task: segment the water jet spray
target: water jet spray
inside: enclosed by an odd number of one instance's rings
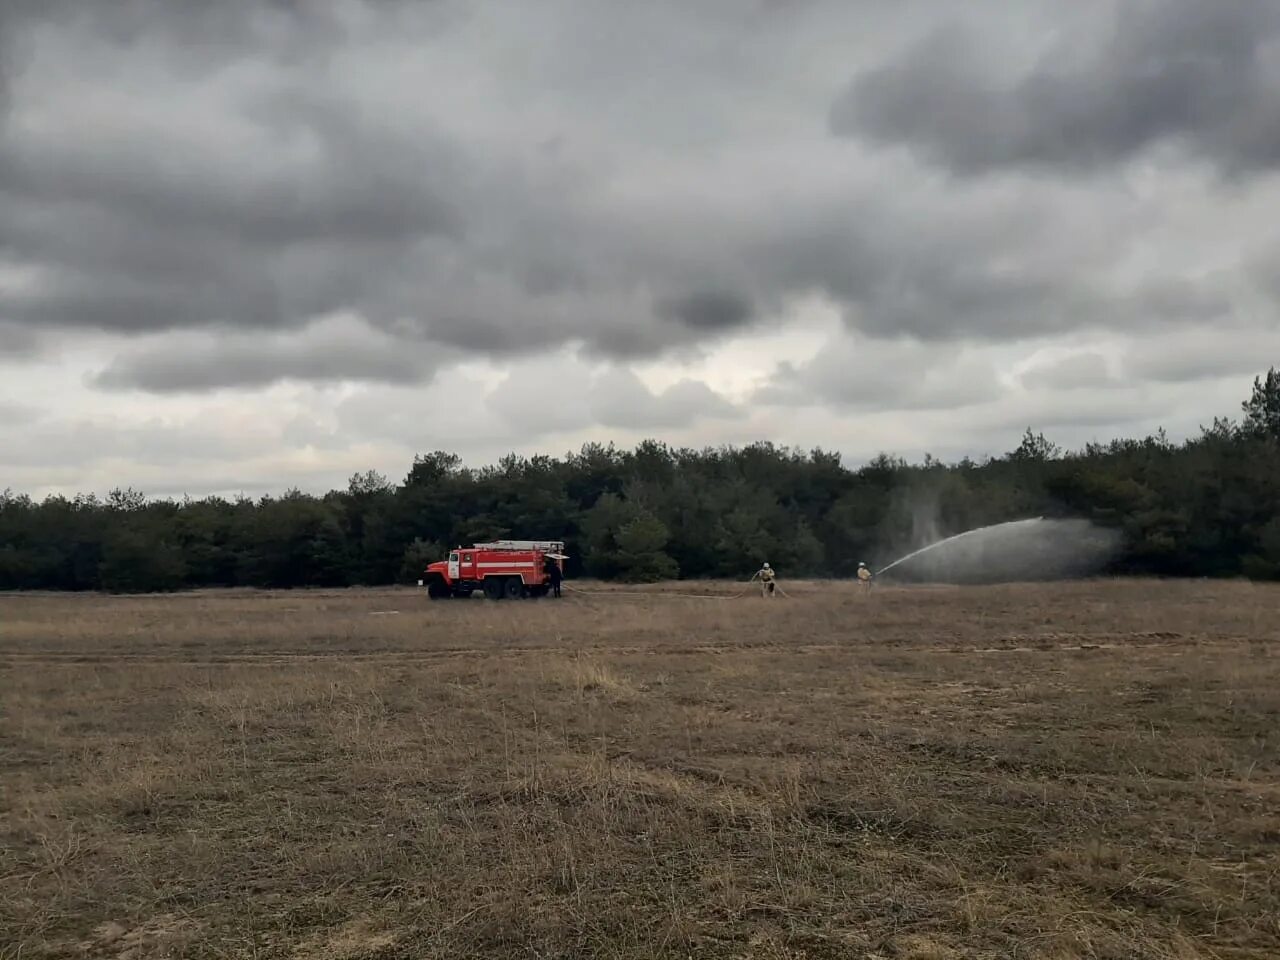
[[[876,577],[900,567],[899,575],[909,580],[960,583],[985,583],[1063,579],[1095,574],[1103,570],[1119,545],[1119,532],[1098,527],[1086,520],[1034,517],[975,528],[937,541],[906,554],[879,570]]]

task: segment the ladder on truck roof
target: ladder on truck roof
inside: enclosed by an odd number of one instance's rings
[[[491,542],[474,544],[475,549],[501,550],[512,551],[533,551],[563,553],[564,543],[560,541],[512,540],[500,540]]]

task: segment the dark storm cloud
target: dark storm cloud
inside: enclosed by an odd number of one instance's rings
[[[282,329],[302,327],[319,315],[348,310],[406,341],[494,355],[539,351],[577,340],[599,355],[641,358],[734,330],[753,317],[753,304],[733,290],[746,265],[733,263],[732,236],[710,257],[696,224],[675,244],[668,221],[620,216],[592,192],[599,165],[538,143],[574,144],[573,129],[601,124],[590,72],[617,68],[619,57],[571,43],[578,63],[545,84],[573,80],[562,94],[569,136],[549,125],[524,148],[486,130],[493,117],[519,122],[519,102],[547,92],[522,86],[463,106],[482,70],[458,79],[457,95],[423,103],[417,65],[456,57],[473,64],[466,42],[501,46],[514,15],[478,27],[456,45],[449,31],[484,17],[451,4],[162,3],[157,0],[109,0],[97,5],[28,3],[5,23],[16,24],[28,56],[0,137],[0,260],[38,271],[36,282],[0,290],[0,318],[18,328],[98,330],[128,335],[210,328]],[[99,382],[166,384],[167,361],[120,368]],[[640,13],[637,26],[656,40],[674,41],[672,19]],[[726,8],[693,18],[702,28],[741,30]],[[226,372],[227,384],[254,382],[262,375]],[[701,58],[692,47],[678,55],[701,71]],[[475,132],[467,110],[489,111]],[[689,292],[650,299],[645,290]]]
[[[420,345],[417,350],[356,323],[329,322],[286,336],[234,332],[212,339],[206,336],[167,339],[157,345],[140,347],[120,355],[91,379],[96,386],[113,390],[137,389],[158,393],[193,393],[225,388],[266,386],[282,380],[325,382],[344,380],[410,384],[429,380],[443,356]]]
[[[156,141],[117,136],[108,131],[66,129],[53,134],[10,135],[0,162],[0,186],[6,193],[44,206],[53,203],[84,213],[116,218],[114,224],[135,229],[181,231],[192,240],[231,236],[244,245],[276,248],[333,238],[348,242],[401,242],[422,236],[455,235],[462,229],[460,214],[446,196],[456,185],[466,161],[453,146],[427,128],[407,132],[386,128],[349,106],[298,90],[281,93],[266,89],[240,118],[236,138],[221,141],[217,130],[194,130],[191,140],[172,138],[152,124],[136,131]],[[237,141],[253,152],[247,155],[234,152]],[[75,150],[83,142],[93,150]]]
[[[221,326],[260,330],[301,326],[321,315],[352,307],[385,324],[426,306],[412,279],[445,241],[458,241],[466,226],[454,198],[469,187],[464,170],[473,161],[423,123],[408,129],[361,109],[324,85],[327,62],[343,35],[330,6],[238,0],[224,4],[146,0],[107,0],[97,5],[23,3],[0,16],[0,51],[11,88],[24,68],[82,53],[76,74],[14,91],[0,127],[0,262],[36,271],[35,281],[0,287],[0,322],[7,332],[77,328],[131,334]],[[164,357],[102,377],[103,385],[133,380],[167,390]],[[264,360],[244,356],[245,370],[205,368],[193,382],[224,376],[228,385],[254,383],[265,377]],[[249,96],[218,85],[239,69],[253,73]],[[373,372],[356,351],[333,357],[333,367],[349,363],[357,379]],[[59,116],[60,101],[75,112],[85,99],[102,96],[102,106],[84,105],[82,118]],[[313,357],[282,372],[290,376],[327,368]],[[143,82],[155,77],[176,81],[171,97]],[[410,375],[398,361],[385,368],[393,380]],[[388,2],[379,12],[395,14],[402,5]]]
[[[199,0],[95,0],[90,4],[75,0],[7,0],[0,11],[0,27],[15,35],[38,24],[80,22],[116,43],[131,44],[160,35],[184,45],[183,54],[189,64],[200,60],[205,51],[220,57],[266,35],[281,42],[280,54],[299,49],[294,44],[312,44],[321,39],[337,39],[342,31],[333,6],[299,0],[222,0],[216,4]],[[390,11],[402,0],[382,0],[383,10]]]
[[[915,224],[909,212],[898,222],[882,208],[839,210],[824,214],[824,221],[781,228],[765,242],[762,270],[779,288],[819,291],[844,308],[849,325],[861,331],[886,336],[908,335],[932,341],[970,337],[1000,339],[1064,329],[1105,318],[1114,310],[1069,263],[1027,262],[1010,269],[1038,246],[1045,226],[1053,221],[1047,212],[1031,217],[1026,209],[1005,213],[993,205],[979,216],[937,214],[932,222]]]
[[[305,50],[305,45],[326,36],[333,38],[339,32],[320,4],[305,6],[292,0],[220,0],[212,3],[201,0],[94,0],[88,3],[77,0],[5,0],[0,5],[0,110],[4,105],[9,82],[24,65],[26,50],[36,30],[78,23],[86,25],[95,33],[125,46],[159,36],[174,44],[171,66],[178,71],[188,71],[219,62],[265,34],[275,40],[277,57]]]
[[[102,144],[92,151],[77,151],[73,129],[64,140],[10,137],[0,163],[0,246],[46,268],[48,283],[23,295],[0,295],[0,307],[9,320],[34,324],[137,331],[226,323],[257,327],[289,325],[362,299],[374,307],[372,287],[400,268],[405,248],[459,233],[461,217],[446,197],[459,160],[447,147],[424,134],[413,142],[369,127],[357,117],[296,102],[270,105],[285,115],[262,129],[262,150],[295,138],[310,141],[309,154],[293,163],[211,155],[202,144],[127,142]]]
[[[922,0],[893,5],[816,0],[786,10],[718,3],[690,12],[671,2],[612,8],[559,0],[540,13],[455,3],[105,0],[94,3],[0,4],[9,73],[9,107],[0,130],[0,268],[22,271],[22,284],[0,285],[0,336],[35,351],[39,329],[52,349],[85,329],[115,335],[115,360],[93,381],[101,387],[164,390],[263,385],[281,379],[414,381],[431,375],[444,357],[466,354],[506,359],[580,343],[593,358],[643,359],[726,338],[786,312],[796,298],[816,294],[836,305],[852,330],[925,341],[1004,340],[1079,328],[1209,322],[1233,311],[1233,299],[1215,282],[1191,283],[1158,263],[1134,278],[1110,275],[1148,230],[1138,203],[1117,188],[980,179],[941,183],[934,172],[821,132],[829,98],[851,69],[932,25],[937,7]],[[838,129],[915,142],[977,167],[1003,155],[1053,158],[1038,114],[1082,95],[1071,139],[1092,151],[1103,141],[1092,74],[1054,53],[1009,92],[986,92],[954,44],[866,76],[834,113]],[[1245,96],[1219,119],[1234,126],[1265,66],[1255,39],[1271,22],[1235,6],[1198,21],[1185,3],[1129,16],[1113,43],[1094,44],[1102,76],[1137,97],[1121,53],[1180,63],[1207,47],[1210,66],[1178,68]],[[356,315],[371,327],[372,346],[307,337],[318,316]],[[914,95],[908,65],[949,81]],[[187,337],[224,332],[197,363]],[[990,15],[990,34],[1003,36],[1014,5]],[[1133,150],[1175,127],[1145,124]],[[760,71],[764,60],[805,70]],[[1214,66],[1221,47],[1242,59]],[[266,338],[249,347],[234,331]],[[977,146],[964,145],[973,119]]]
[[[1162,142],[1174,142],[1232,172],[1275,167],[1280,160],[1280,66],[1275,53],[1280,33],[1280,5],[1256,0],[1127,0],[1114,6],[1115,18],[1104,17],[1055,45],[1024,75],[1010,82],[987,69],[995,57],[976,31],[950,27],[937,30],[891,62],[858,75],[831,108],[830,125],[837,134],[908,145],[928,157],[963,172],[1020,166],[1086,169],[1114,164]]]
[[[711,333],[733,330],[747,323],[752,317],[753,309],[749,300],[734,293],[714,291],[704,291],[660,301],[658,309],[661,315],[694,330]]]

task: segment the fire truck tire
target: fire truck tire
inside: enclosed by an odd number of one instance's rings
[[[502,578],[492,577],[486,577],[483,588],[486,599],[497,600],[502,599],[503,595],[503,582]]]
[[[445,583],[437,579],[433,579],[428,582],[427,587],[428,597],[433,600],[449,599],[452,595],[450,589]]]
[[[523,596],[524,588],[521,579],[517,577],[508,577],[504,586],[504,596],[509,599],[519,599]]]

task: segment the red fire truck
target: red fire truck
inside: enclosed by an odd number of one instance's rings
[[[476,590],[482,590],[486,598],[495,600],[545,596],[550,590],[552,580],[547,565],[552,562],[563,571],[564,545],[562,541],[503,540],[455,548],[446,559],[429,564],[420,585],[425,585],[430,599],[467,598]]]

